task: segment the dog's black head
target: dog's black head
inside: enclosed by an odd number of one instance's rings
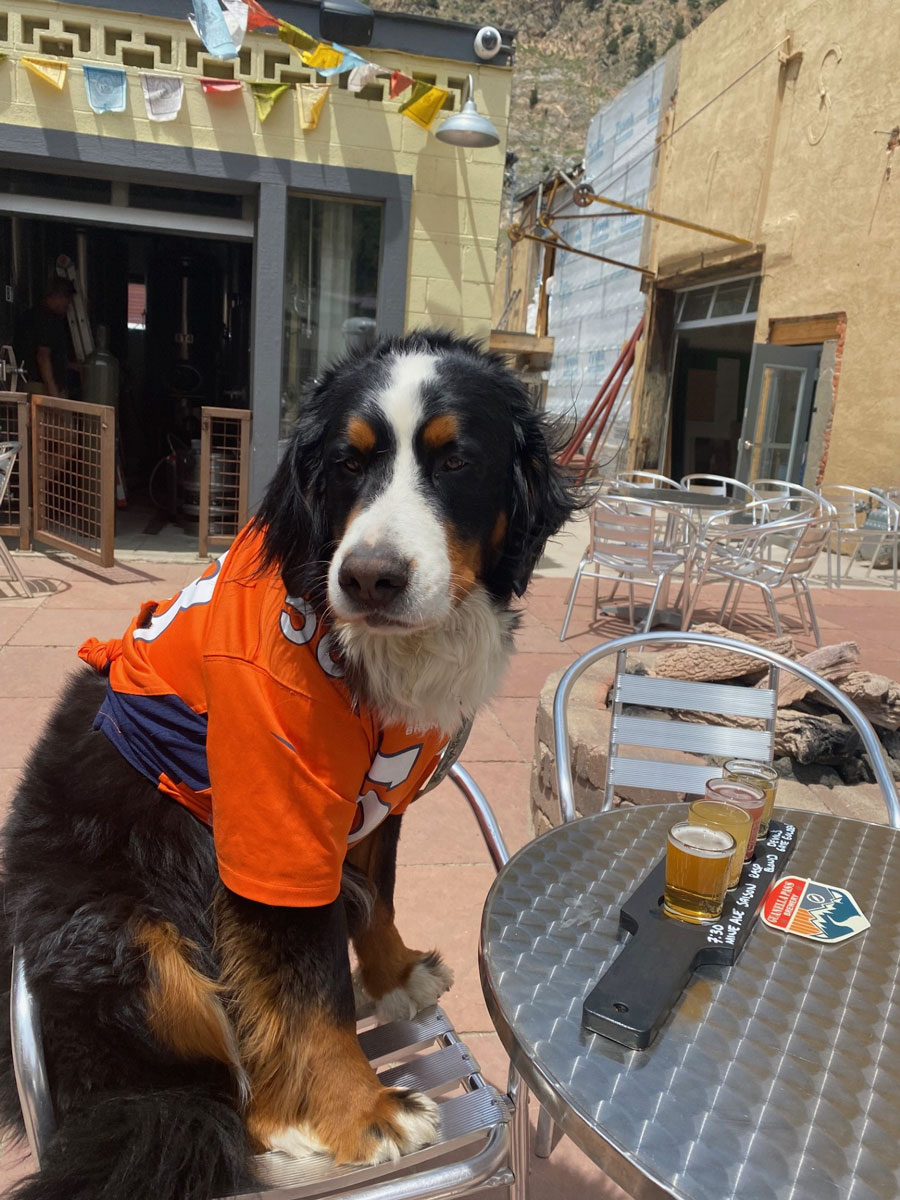
[[[568,481],[553,460],[545,423],[533,409],[521,384],[497,357],[483,353],[474,342],[441,332],[424,331],[382,341],[367,353],[344,360],[325,372],[304,406],[294,434],[255,520],[264,530],[266,561],[279,564],[288,592],[328,603],[337,622],[361,622],[374,631],[399,632],[436,625],[474,588],[481,585],[501,605],[524,590],[546,542],[578,506]]]

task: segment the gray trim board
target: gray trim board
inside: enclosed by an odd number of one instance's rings
[[[258,199],[257,236],[254,248],[251,329],[251,403],[253,415],[251,433],[250,494],[250,511],[256,510],[266,484],[276,469],[279,436],[284,306],[284,286],[287,208],[287,187],[277,183],[267,183],[260,186]]]
[[[489,20],[477,25],[403,13],[389,13],[376,10],[372,40],[366,49],[404,52],[419,56],[501,67],[511,67],[512,55],[501,52],[493,60],[483,61],[474,53],[474,36]],[[73,7],[83,6],[115,12],[132,13],[184,21],[191,5],[185,0],[117,0],[113,3],[106,3],[101,0],[66,0]],[[319,4],[308,0],[272,0],[264,5],[272,15],[302,28],[312,36],[320,37]],[[511,46],[517,31],[509,28],[500,28],[504,46]]]
[[[286,207],[288,192],[382,202],[384,215],[376,321],[379,334],[396,334],[404,331],[410,246],[410,229],[413,182],[409,175],[139,142],[130,140],[0,123],[0,166],[182,187],[223,190],[257,197],[257,217],[254,247],[252,317],[251,406],[253,412],[250,498],[254,508],[276,464],[280,411]]]

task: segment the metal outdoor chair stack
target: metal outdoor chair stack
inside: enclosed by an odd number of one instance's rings
[[[505,1188],[511,1200],[524,1200],[528,1150],[527,1089],[511,1067],[507,1093],[501,1093],[485,1081],[473,1056],[439,1007],[432,1007],[410,1020],[374,1026],[363,1020],[357,1032],[364,1051],[385,1085],[421,1090],[438,1101],[441,1130],[436,1144],[390,1163],[359,1167],[335,1164],[325,1155],[299,1160],[274,1152],[258,1156],[254,1163],[263,1185],[259,1191],[245,1194],[245,1200],[313,1200],[328,1197],[350,1200],[427,1200],[467,1196],[484,1188]],[[10,1021],[16,1079],[29,1144],[37,1165],[55,1133],[55,1121],[41,1041],[40,1016],[20,953],[14,955]],[[456,763],[447,772],[472,807],[496,869],[509,858],[502,836],[487,801],[469,774]]]
[[[20,442],[0,442],[0,506],[2,506],[7,492],[17,456],[22,447]],[[25,597],[31,596],[29,586],[17,562],[7,548],[1,536],[0,538],[0,561],[8,574],[8,578],[11,583],[20,587]]]
[[[718,618],[720,624],[730,624],[736,613],[743,590],[748,585],[758,589],[763,595],[776,632],[780,636],[782,632],[781,620],[777,609],[778,593],[788,589],[796,604],[804,632],[811,628],[817,645],[821,645],[821,638],[808,581],[809,576],[826,545],[831,532],[831,518],[821,516],[788,518],[753,524],[753,511],[742,515],[743,521],[726,521],[726,513],[706,525],[698,561],[699,565],[691,596],[684,609],[683,628],[688,629],[700,591],[706,583],[725,580],[729,583]]]
[[[688,590],[690,565],[696,541],[696,527],[681,511],[672,507],[605,496],[595,500],[590,511],[591,541],[576,570],[559,639],[565,639],[579,585],[584,577],[594,578],[594,622],[597,618],[599,603],[599,579],[608,579],[616,583],[609,599],[614,597],[620,583],[626,583],[629,591],[629,620],[635,624],[634,589],[635,584],[654,585],[654,590],[644,624],[650,629],[664,589],[670,584],[677,571],[685,571],[682,585],[685,596]]]
[[[885,494],[869,489],[846,485],[825,485],[820,490],[821,497],[834,509],[834,537],[828,541],[829,569],[832,550],[836,553],[837,567],[835,581],[839,587],[842,571],[842,556],[846,551],[851,554],[843,577],[848,576],[853,563],[858,560],[869,560],[866,578],[870,576],[873,568],[884,555],[888,558],[892,567],[894,589],[898,589],[898,556],[900,552],[900,506]]]

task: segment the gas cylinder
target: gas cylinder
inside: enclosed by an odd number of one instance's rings
[[[109,351],[107,326],[97,326],[95,350],[86,358],[82,368],[82,398],[85,402],[112,406],[117,409],[119,396],[119,362]]]

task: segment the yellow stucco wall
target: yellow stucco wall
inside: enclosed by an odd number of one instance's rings
[[[294,94],[285,95],[264,123],[259,122],[248,87],[236,96],[206,97],[196,79],[201,75],[222,75],[224,66],[207,56],[186,22],[46,2],[14,3],[0,11],[0,53],[36,55],[70,50],[68,82],[61,93],[34,77],[11,58],[0,64],[0,152],[3,123],[110,136],[144,142],[264,156],[410,175],[413,181],[410,257],[406,317],[408,326],[434,323],[483,338],[489,333],[511,78],[510,69],[361,49],[386,68],[434,77],[439,86],[455,88],[457,109],[464,76],[473,74],[478,111],[490,117],[502,137],[499,147],[465,150],[444,145],[433,136],[444,116],[439,116],[429,133],[396,111],[407,94],[391,101],[384,78],[384,101],[365,99],[333,86],[316,131],[301,132]],[[246,80],[310,79],[312,72],[274,35],[250,34],[234,76]],[[80,63],[125,67],[128,74],[128,103],[125,113],[95,115],[88,105]],[[158,124],[146,119],[139,74],[142,69],[185,75],[184,104],[176,121]]]
[[[764,248],[763,277],[756,341],[767,341],[769,319],[846,312],[846,336],[824,481],[883,486],[900,484],[900,391],[895,360],[897,269],[900,258],[900,148],[891,180],[885,181],[888,133],[900,120],[900,73],[895,52],[900,41],[900,7],[895,0],[869,0],[859,6],[836,0],[728,0],[684,41],[675,113],[676,127],[697,112],[791,33],[790,51],[803,54],[782,68],[775,52],[693,120],[666,145],[661,186],[653,201],[659,210],[753,239]],[[699,267],[699,255],[722,254],[726,243],[662,223],[657,231],[660,273]],[[779,73],[783,71],[783,95],[779,103]]]

